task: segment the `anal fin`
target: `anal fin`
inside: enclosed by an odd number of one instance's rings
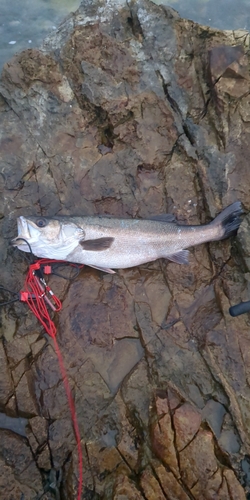
[[[171,261],[180,264],[189,264],[189,256],[190,252],[187,250],[181,250],[171,255],[167,255],[164,257]]]

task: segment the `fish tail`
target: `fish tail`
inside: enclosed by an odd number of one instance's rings
[[[243,213],[241,202],[237,201],[230,205],[221,212],[209,225],[217,229],[217,235],[213,240],[219,240],[227,238],[236,233],[242,221],[240,217]]]

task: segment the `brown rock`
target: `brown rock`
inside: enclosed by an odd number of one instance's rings
[[[49,447],[54,466],[56,469],[62,467],[64,462],[69,454],[71,453],[75,446],[75,439],[72,426],[70,419],[56,419],[49,427],[49,440],[48,438]]]
[[[229,497],[236,498],[240,500],[245,500],[245,493],[242,486],[239,483],[233,471],[229,469],[226,469],[223,473],[223,481],[225,478],[226,482],[228,491],[228,495]]]
[[[153,500],[156,498],[163,500],[165,499],[165,496],[161,488],[161,486],[153,474],[150,468],[148,468],[142,473],[141,478],[141,486],[143,490],[145,496],[147,500]]]
[[[173,418],[174,426],[176,434],[176,445],[179,452],[184,448],[190,443],[198,431],[200,426],[201,420],[201,414],[194,407],[187,403],[185,403],[175,410]]]
[[[31,370],[24,373],[19,382],[16,388],[16,393],[17,405],[18,411],[21,416],[26,416],[28,417],[36,415],[38,411],[37,409],[36,400],[34,396],[33,379],[33,374]]]
[[[213,438],[212,434],[209,432],[200,430],[196,436],[186,448],[180,452],[180,467],[182,480],[192,492],[192,488],[199,489],[200,493],[210,489],[208,483],[217,470],[218,466],[216,458],[214,453]]]
[[[9,240],[16,235],[16,218],[21,215],[108,214],[123,217],[145,217],[159,213],[172,212],[181,224],[202,224],[208,222],[227,205],[239,198],[247,212],[250,208],[249,184],[249,56],[246,34],[214,30],[180,18],[170,9],[142,0],[135,1],[83,1],[77,12],[71,15],[46,40],[42,48],[23,51],[6,64],[2,73],[0,104],[0,190],[2,197],[0,220],[1,284],[10,290],[21,291],[27,270],[27,263],[22,253],[9,247]],[[83,458],[84,498],[99,495],[103,498],[171,498],[223,499],[244,498],[240,478],[245,477],[247,493],[250,486],[241,458],[250,454],[249,398],[250,350],[248,317],[231,318],[228,311],[230,305],[249,298],[249,219],[247,215],[236,239],[191,248],[190,265],[182,266],[161,260],[108,275],[86,266],[75,280],[69,281],[55,276],[46,278],[63,303],[62,311],[54,314],[58,340],[74,398],[82,442]],[[4,472],[0,477],[0,496],[4,490],[5,500],[49,496],[46,488],[61,469],[58,486],[67,500],[76,499],[78,471],[77,448],[61,374],[53,344],[25,304],[17,302],[2,310],[0,362],[1,366],[0,401],[2,411],[18,416],[22,414],[30,420],[27,434],[34,456],[22,437],[4,434],[0,456]],[[74,270],[66,271],[66,276],[71,276]]]
[[[154,462],[151,464],[162,488],[167,498],[171,500],[188,500],[189,497],[185,491],[184,486],[177,479],[172,472],[168,471],[165,467],[158,463]]]
[[[13,498],[11,495],[15,495],[14,498],[17,498],[25,494],[32,499],[43,492],[41,475],[35,463],[30,449],[25,439],[7,430],[1,430],[0,449],[0,457],[3,469],[5,473],[0,475],[0,494],[2,491],[2,497],[8,499]]]
[[[1,369],[0,390],[0,402],[1,406],[4,406],[7,402],[10,397],[12,392],[13,392],[13,388],[10,371],[8,366],[8,362],[3,346],[2,341],[0,344],[0,363]]]
[[[134,484],[125,476],[120,477],[120,475],[116,481],[113,494],[113,499],[116,500],[125,500],[129,498],[136,500],[141,500],[144,498],[143,497]]]
[[[173,429],[172,420],[168,405],[167,399],[156,398],[157,418],[157,422],[153,423],[151,431],[152,439],[152,448],[155,454],[162,460],[164,464],[168,466],[173,473],[178,477],[179,475],[179,469],[175,446],[175,435]]]
[[[37,442],[41,445],[42,444],[47,440],[48,434],[48,426],[47,421],[43,418],[39,416],[38,416],[28,420],[31,427],[33,433],[36,438]]]
[[[46,445],[39,453],[37,457],[37,464],[39,468],[47,470],[51,469],[52,466],[51,461],[50,451],[48,445]]]
[[[117,471],[119,471],[119,467],[121,467],[122,476],[126,475],[130,473],[130,469],[124,465],[123,460],[118,450],[114,447],[110,446],[111,447],[104,446],[100,443],[87,443],[86,446],[88,457],[90,461],[90,466],[92,471],[94,471],[95,481],[95,488],[96,492],[100,494],[103,489],[104,481],[106,477],[110,477]]]

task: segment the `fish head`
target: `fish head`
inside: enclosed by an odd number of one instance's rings
[[[32,251],[36,256],[48,258],[63,259],[77,246],[79,241],[84,237],[84,231],[76,224],[71,220],[67,220],[67,217],[57,218],[53,218],[37,216],[20,216],[17,220],[18,236],[11,241],[12,245],[17,247],[21,250],[27,252]]]

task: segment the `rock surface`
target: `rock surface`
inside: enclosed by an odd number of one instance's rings
[[[241,200],[246,211],[250,210],[249,146],[250,142],[249,53],[249,36],[247,32],[220,32],[179,18],[174,11],[145,1],[84,0],[78,11],[70,16],[45,42],[40,50],[31,49],[18,54],[4,66],[1,81],[0,111],[1,224],[1,285],[19,292],[25,279],[27,264],[22,253],[9,247],[9,238],[16,236],[16,217],[29,214],[111,214],[127,217],[173,212],[180,221],[190,224],[206,223],[230,202]],[[199,246],[192,251],[189,267],[161,261],[107,275],[86,267],[73,282],[55,277],[50,280],[50,286],[63,300],[63,309],[57,316],[58,338],[75,398],[83,448],[84,499],[93,499],[244,500],[250,490],[250,333],[248,315],[230,318],[228,311],[230,305],[249,298],[250,255],[249,220],[246,216],[236,239]],[[53,346],[43,335],[43,330],[24,304],[15,303],[1,310],[1,345],[0,410],[8,416],[27,422],[26,437],[18,433],[18,425],[0,431],[0,497],[6,500],[75,499],[77,487],[77,458],[76,445],[62,379]]]

